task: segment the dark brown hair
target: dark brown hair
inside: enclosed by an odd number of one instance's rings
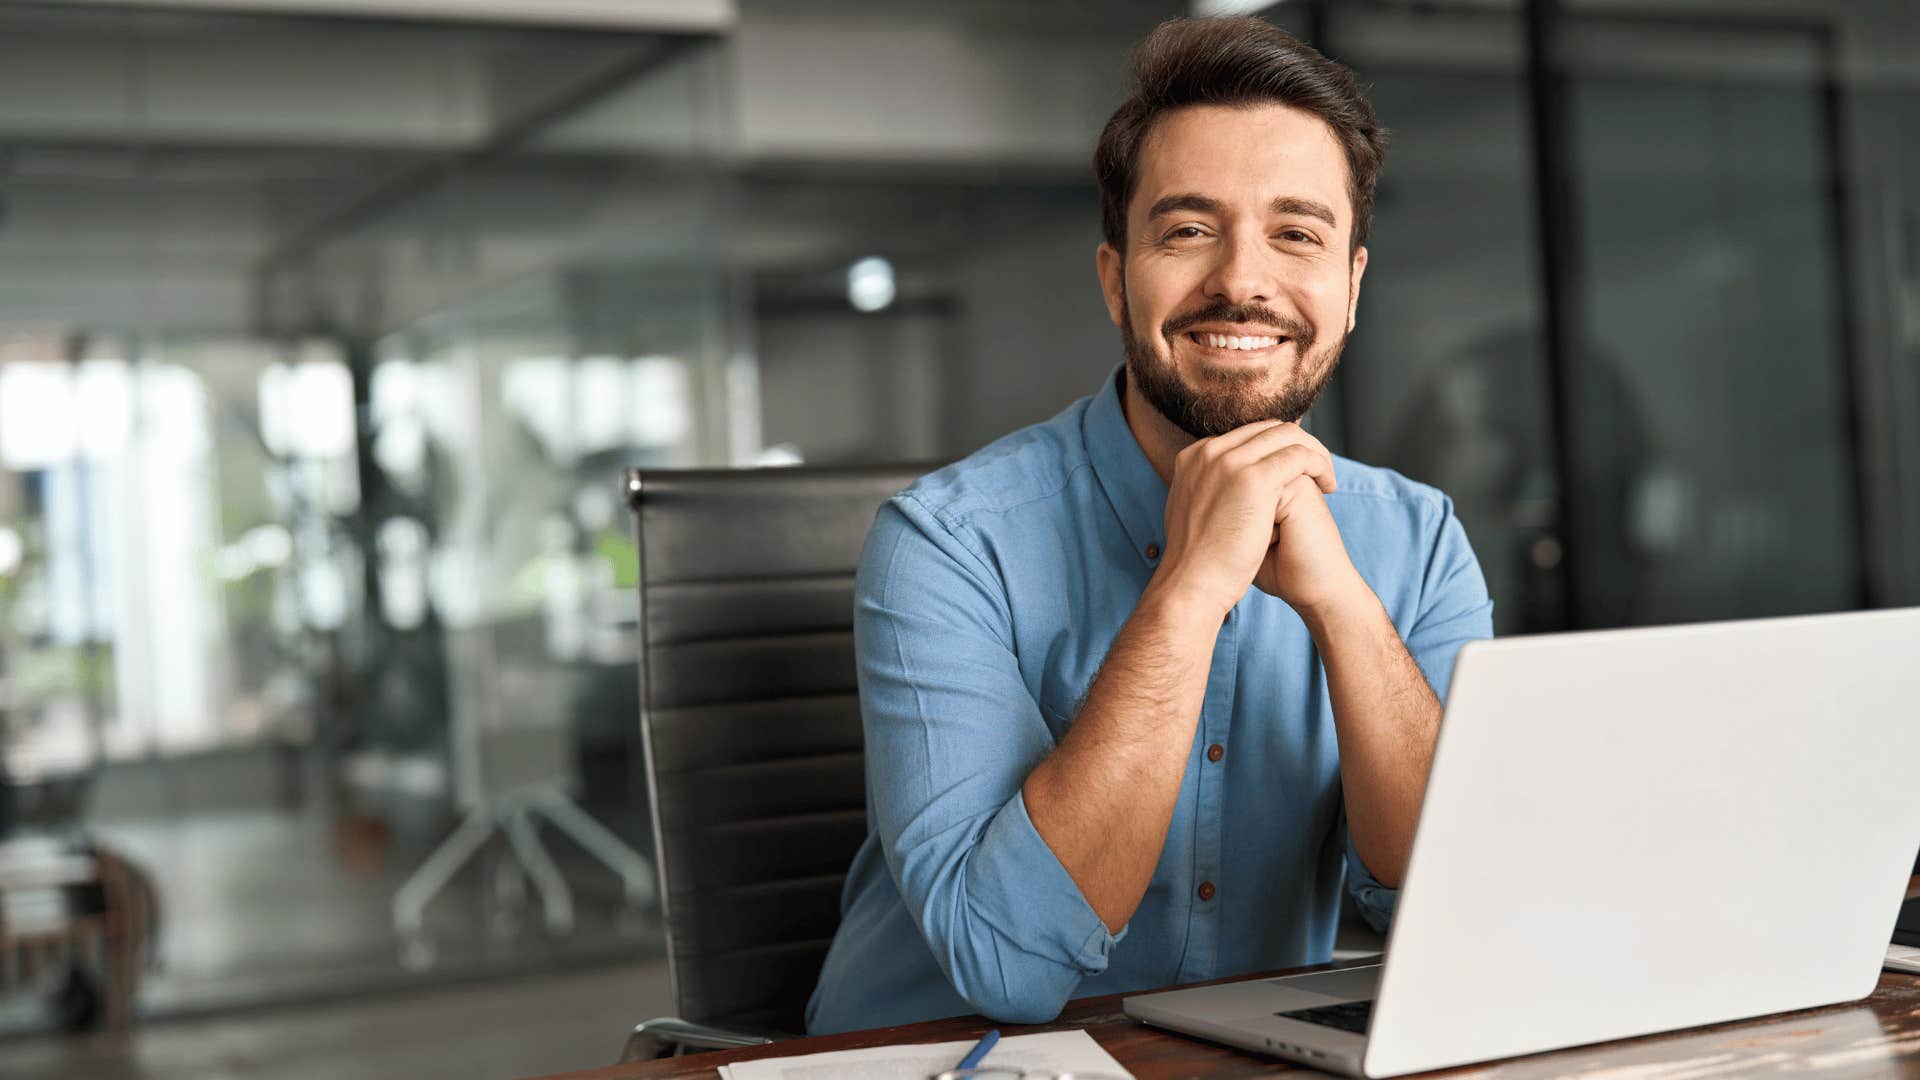
[[[1350,246],[1357,250],[1369,229],[1375,182],[1383,161],[1387,136],[1349,69],[1260,18],[1246,17],[1174,18],[1159,25],[1136,49],[1133,61],[1133,93],[1108,120],[1095,151],[1094,166],[1099,190],[1104,238],[1124,256],[1128,206],[1137,186],[1139,151],[1154,122],[1165,112],[1193,105],[1245,106],[1275,102],[1314,114],[1328,124],[1344,148],[1348,169],[1348,190],[1354,215]]]

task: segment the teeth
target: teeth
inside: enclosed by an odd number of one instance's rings
[[[1234,336],[1210,333],[1202,333],[1195,335],[1205,344],[1211,347],[1239,351],[1272,347],[1278,343],[1279,338],[1268,336]]]

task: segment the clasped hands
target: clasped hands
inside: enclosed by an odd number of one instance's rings
[[[1166,543],[1156,579],[1190,600],[1214,608],[1223,619],[1251,584],[1286,602],[1308,620],[1360,595],[1368,589],[1350,560],[1324,496],[1337,488],[1332,456],[1320,442],[1295,423],[1265,419],[1189,445],[1176,455],[1165,514]]]

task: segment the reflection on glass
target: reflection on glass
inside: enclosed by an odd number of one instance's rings
[[[1569,26],[1584,333],[1597,344],[1569,364],[1575,411],[1570,439],[1582,487],[1575,571],[1588,624],[1657,623],[1841,609],[1859,604],[1858,529],[1835,244],[1842,223],[1834,200],[1833,134],[1823,96],[1828,61],[1819,32],[1804,28],[1699,21],[1681,29],[1655,21],[1576,19]]]
[[[1354,331],[1331,398],[1316,409],[1315,421],[1334,429],[1344,452],[1438,487],[1451,498],[1488,580],[1497,631],[1504,634],[1560,628],[1562,571],[1556,552],[1559,518],[1530,169],[1522,23],[1517,10],[1445,8],[1406,12],[1363,6],[1330,11],[1327,46],[1359,71],[1378,113],[1393,133],[1368,244],[1370,258]]]
[[[396,897],[462,819],[497,825],[416,912],[432,971],[507,970],[652,951],[647,806],[634,742],[633,547],[615,489],[621,465],[722,463],[733,440],[725,398],[730,287],[711,250],[727,189],[712,179],[719,115],[715,42],[659,35],[206,14],[44,10],[0,4],[0,188],[6,227],[0,269],[0,794],[23,792],[8,827],[78,830],[145,867],[168,914],[146,1010],[219,1002],[235,986],[272,996],[395,978],[401,956]],[[74,95],[61,70],[88,71],[90,92]]]

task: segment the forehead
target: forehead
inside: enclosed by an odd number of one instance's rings
[[[1277,195],[1312,198],[1335,210],[1343,228],[1350,224],[1346,155],[1330,125],[1313,114],[1285,105],[1267,103],[1244,107],[1211,105],[1191,106],[1169,112],[1155,122],[1142,143],[1137,163],[1137,185],[1129,207],[1130,214],[1142,213],[1163,195],[1189,192],[1216,198],[1238,209],[1263,207]]]

